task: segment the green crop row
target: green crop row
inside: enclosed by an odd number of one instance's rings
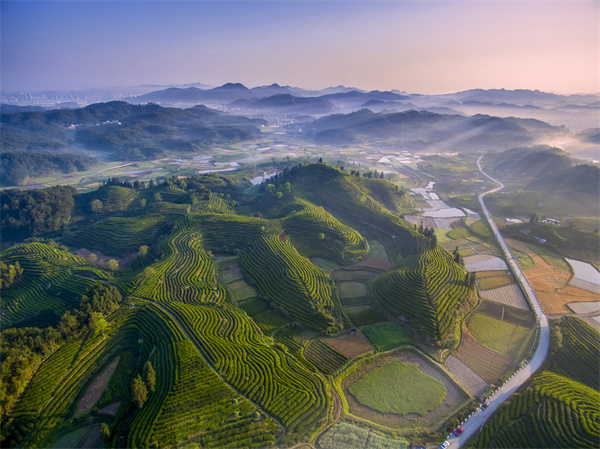
[[[308,344],[304,351],[304,355],[306,359],[324,373],[330,375],[335,372],[348,362],[348,358],[337,351],[319,339],[315,339]]]
[[[330,397],[326,387],[321,379],[308,371],[292,357],[265,344],[261,335],[248,317],[226,303],[216,306],[194,306],[185,304],[171,303],[169,307],[180,320],[194,341],[202,350],[211,364],[225,379],[245,396],[257,403],[269,413],[279,419],[289,431],[301,433],[314,431],[325,419]]]

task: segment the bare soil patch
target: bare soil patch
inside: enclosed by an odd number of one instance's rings
[[[340,336],[332,338],[322,338],[323,341],[342,354],[351,359],[365,353],[369,352],[373,350],[372,346],[364,335],[357,329],[353,335],[346,333]]]
[[[109,366],[101,373],[97,376],[88,388],[80,402],[77,410],[75,414],[76,418],[89,411],[100,398],[106,387],[110,378],[117,366],[120,357],[118,355]]]
[[[279,236],[280,243],[281,242],[285,242],[286,238],[287,240],[288,235],[287,231],[284,230]]]
[[[536,325],[535,315],[530,311],[512,307],[489,301],[482,301],[482,302],[477,309],[477,312],[491,317],[524,327],[531,329]]]
[[[468,397],[454,382],[447,374],[433,364],[410,351],[406,351],[377,360],[362,366],[342,380],[342,390],[348,403],[350,413],[355,416],[386,426],[394,428],[412,427],[416,425],[425,427],[434,426],[444,419],[451,413],[457,410]],[[396,360],[406,363],[417,363],[421,372],[438,380],[445,386],[447,393],[441,405],[434,410],[422,416],[417,414],[410,414],[402,416],[391,413],[381,413],[359,403],[347,389],[369,371],[377,367],[382,366]]]
[[[368,258],[352,266],[354,267],[362,267],[373,268],[377,270],[383,271],[387,271],[391,268],[391,264],[389,260],[385,259],[378,259]]]
[[[133,260],[137,256],[138,252],[134,252],[122,258],[117,257],[113,256],[109,256],[105,255],[99,251],[91,251],[85,248],[81,248],[73,253],[74,254],[86,258],[92,253],[97,256],[98,264],[100,266],[108,266],[108,262],[112,259],[116,260],[119,264],[119,269],[126,268],[130,266]]]
[[[121,404],[121,401],[118,401],[103,408],[98,411],[98,413],[103,414],[104,414],[115,417]]]

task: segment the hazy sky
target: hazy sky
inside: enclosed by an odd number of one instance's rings
[[[1,79],[3,91],[82,88],[152,84],[178,84],[200,82],[216,86],[228,82],[241,82],[249,87],[274,83],[309,88],[321,88],[340,84],[366,89],[395,89],[416,93],[441,93],[476,88],[537,89],[561,93],[599,92],[599,33],[600,9],[598,1],[418,1],[266,1],[119,1],[47,1],[41,2],[0,0],[1,16]]]

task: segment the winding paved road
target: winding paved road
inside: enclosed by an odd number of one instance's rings
[[[480,164],[483,154],[477,161],[477,165],[481,173],[495,183],[499,184],[499,187],[480,194],[478,198],[483,212],[487,219],[504,253],[510,268],[529,301],[538,321],[538,333],[539,343],[536,351],[529,363],[522,368],[490,397],[488,408],[484,411],[479,410],[463,424],[464,431],[460,437],[453,437],[448,440],[450,444],[449,449],[456,449],[465,444],[469,438],[481,428],[485,422],[497,409],[507,399],[540,368],[546,359],[549,349],[550,333],[548,320],[538,300],[534,291],[506,245],[492,217],[485,204],[483,199],[486,194],[496,192],[504,188],[504,185],[484,172]]]

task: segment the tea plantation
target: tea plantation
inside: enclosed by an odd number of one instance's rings
[[[46,234],[13,243],[1,253],[2,277],[0,320],[2,331],[0,411],[2,447],[49,447],[69,441],[82,441],[114,448],[211,447],[253,448],[290,447],[302,442],[312,442],[340,417],[339,398],[332,396],[332,377],[351,363],[355,335],[369,354],[414,344],[430,348],[432,354],[460,332],[460,323],[473,304],[474,293],[466,281],[466,271],[437,242],[434,234],[404,221],[400,216],[414,207],[407,193],[385,180],[365,180],[324,164],[294,165],[253,188],[247,180],[218,174],[166,179],[144,186],[112,179],[94,191],[75,195],[70,222]],[[483,445],[510,445],[516,431],[504,433],[502,424],[509,421],[550,441],[552,426],[541,418],[556,413],[558,422],[569,426],[563,444],[590,446],[598,432],[597,377],[578,373],[574,366],[597,367],[598,339],[577,320],[565,320],[560,324],[561,345],[557,346],[547,373],[535,380],[519,401],[489,423],[479,438]],[[359,284],[360,308],[349,300],[348,289]],[[349,284],[343,273],[368,273]],[[364,431],[373,441],[388,438]],[[331,275],[320,267],[341,267]]]

